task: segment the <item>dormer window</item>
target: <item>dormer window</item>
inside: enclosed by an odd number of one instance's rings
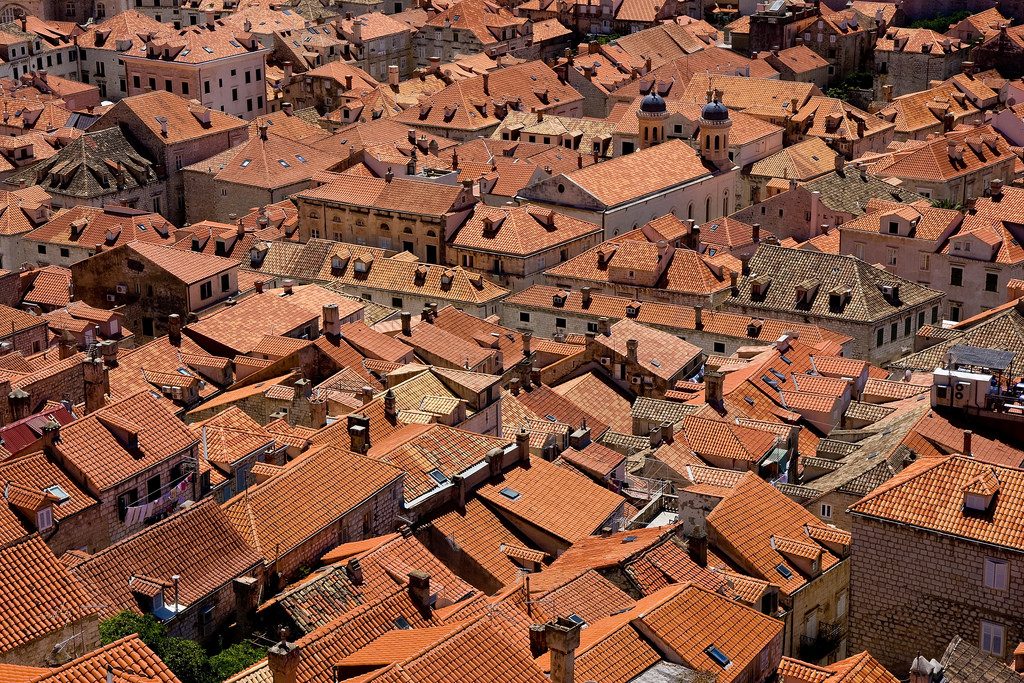
[[[890,221],[888,225],[888,230],[889,234],[893,234],[894,235],[899,234],[899,223],[896,221]]]
[[[993,469],[989,466],[985,471],[974,478],[963,487],[963,498],[964,513],[976,515],[988,513],[1000,489],[1000,482]]]

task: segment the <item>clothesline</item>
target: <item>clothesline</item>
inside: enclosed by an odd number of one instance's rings
[[[191,473],[185,476],[177,485],[169,485],[167,490],[156,500],[138,505],[130,506],[126,509],[125,524],[134,525],[140,523],[153,516],[167,512],[185,502],[188,498],[192,477]]]

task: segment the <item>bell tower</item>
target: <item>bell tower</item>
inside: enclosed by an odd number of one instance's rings
[[[732,124],[728,109],[721,101],[721,92],[708,89],[707,94],[707,102],[703,108],[699,119],[700,151],[702,158],[720,168],[729,167],[732,163],[729,157],[729,134]]]

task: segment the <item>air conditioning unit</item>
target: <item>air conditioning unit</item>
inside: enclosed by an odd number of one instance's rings
[[[610,366],[611,364],[611,358],[609,357],[601,357],[600,360],[600,364],[603,366]]]
[[[635,376],[631,378],[631,383],[635,385],[640,385],[642,380],[641,381],[641,377],[637,376]]]
[[[178,386],[171,386],[171,397],[176,400],[181,400],[183,397],[183,391],[182,387]]]
[[[128,289],[126,284],[119,284],[117,285],[116,286],[116,292],[119,294],[127,294]]]
[[[112,303],[116,301],[116,296],[113,294],[107,294],[106,297],[107,302],[111,302]]]

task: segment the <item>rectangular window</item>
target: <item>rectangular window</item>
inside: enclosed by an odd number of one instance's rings
[[[848,596],[847,591],[843,590],[837,598],[836,611],[837,617],[841,618],[846,616],[848,607]]]
[[[399,309],[403,308],[404,303],[402,297],[392,297],[392,301],[391,304],[393,308]]]
[[[232,101],[238,101],[238,89],[236,88],[232,88]]]
[[[925,271],[929,270],[929,253],[921,253],[920,258],[920,270]]]
[[[713,352],[715,353],[724,354],[726,350],[726,345],[722,342],[713,342]]]
[[[556,328],[565,329],[567,322],[565,318],[557,317],[556,316],[555,323]]]
[[[898,324],[893,322],[890,326],[890,341],[896,341],[898,334]]]
[[[596,334],[598,330],[598,323],[588,322],[587,325],[587,331]]]
[[[123,522],[126,516],[127,508],[136,503],[138,499],[138,492],[134,489],[119,495],[117,499],[118,513],[119,520]]]
[[[148,79],[148,84],[151,91],[155,91],[156,89],[156,80],[153,76]]]
[[[881,347],[884,343],[884,329],[880,328],[876,332],[876,347]]]
[[[984,562],[984,585],[986,588],[1003,591],[1008,590],[1008,562],[998,559],[986,558]]]
[[[952,267],[950,271],[950,285],[959,287],[963,285],[963,268],[959,267]]]
[[[70,255],[70,250],[67,248],[61,248],[60,251],[60,256],[64,258],[68,258]]]
[[[1000,658],[1003,657],[1005,636],[1005,629],[1002,625],[982,620],[981,623],[981,635],[980,648],[982,651]]]
[[[173,83],[170,79],[166,79],[165,82],[165,90],[168,92],[173,92]]]
[[[159,475],[155,475],[147,480],[147,499],[146,497],[147,502],[152,502],[156,500],[160,497],[161,487],[161,479]]]
[[[917,325],[918,329],[924,326],[925,322],[925,312],[923,311],[918,312]]]
[[[262,78],[262,72],[260,68],[255,69],[255,77],[256,81],[260,81]]]
[[[938,321],[939,313],[939,306],[933,306],[931,313],[931,323],[933,324]]]
[[[212,297],[212,282],[208,281],[201,284],[200,291],[200,295],[201,299],[205,300]]]
[[[210,81],[205,81],[204,84],[204,93],[206,94],[210,94],[211,90],[211,88]]]
[[[220,282],[222,292],[227,292],[230,288],[230,274],[226,273],[221,275]]]
[[[184,80],[181,84],[181,94],[184,95],[188,95],[189,93],[189,83],[185,81]]]
[[[825,519],[832,519],[832,507],[830,504],[822,503],[820,506],[821,517]]]
[[[520,322],[527,323],[531,322],[530,321],[530,313],[526,312],[520,312],[519,317]]]
[[[37,248],[37,252],[40,254],[46,254],[46,245],[38,245]]]
[[[990,292],[994,292],[998,291],[998,273],[987,273],[986,276],[985,286],[985,290]]]
[[[251,83],[251,79],[252,73],[248,70],[245,71],[244,81],[246,84]]]
[[[892,266],[897,266],[897,249],[892,247],[886,247],[886,254],[887,256],[886,261],[887,265]]]
[[[912,329],[912,317],[907,317],[904,321],[904,336],[910,336]]]
[[[132,79],[133,83],[133,87],[138,90],[141,86],[141,83],[140,78],[138,75],[134,75]]]

